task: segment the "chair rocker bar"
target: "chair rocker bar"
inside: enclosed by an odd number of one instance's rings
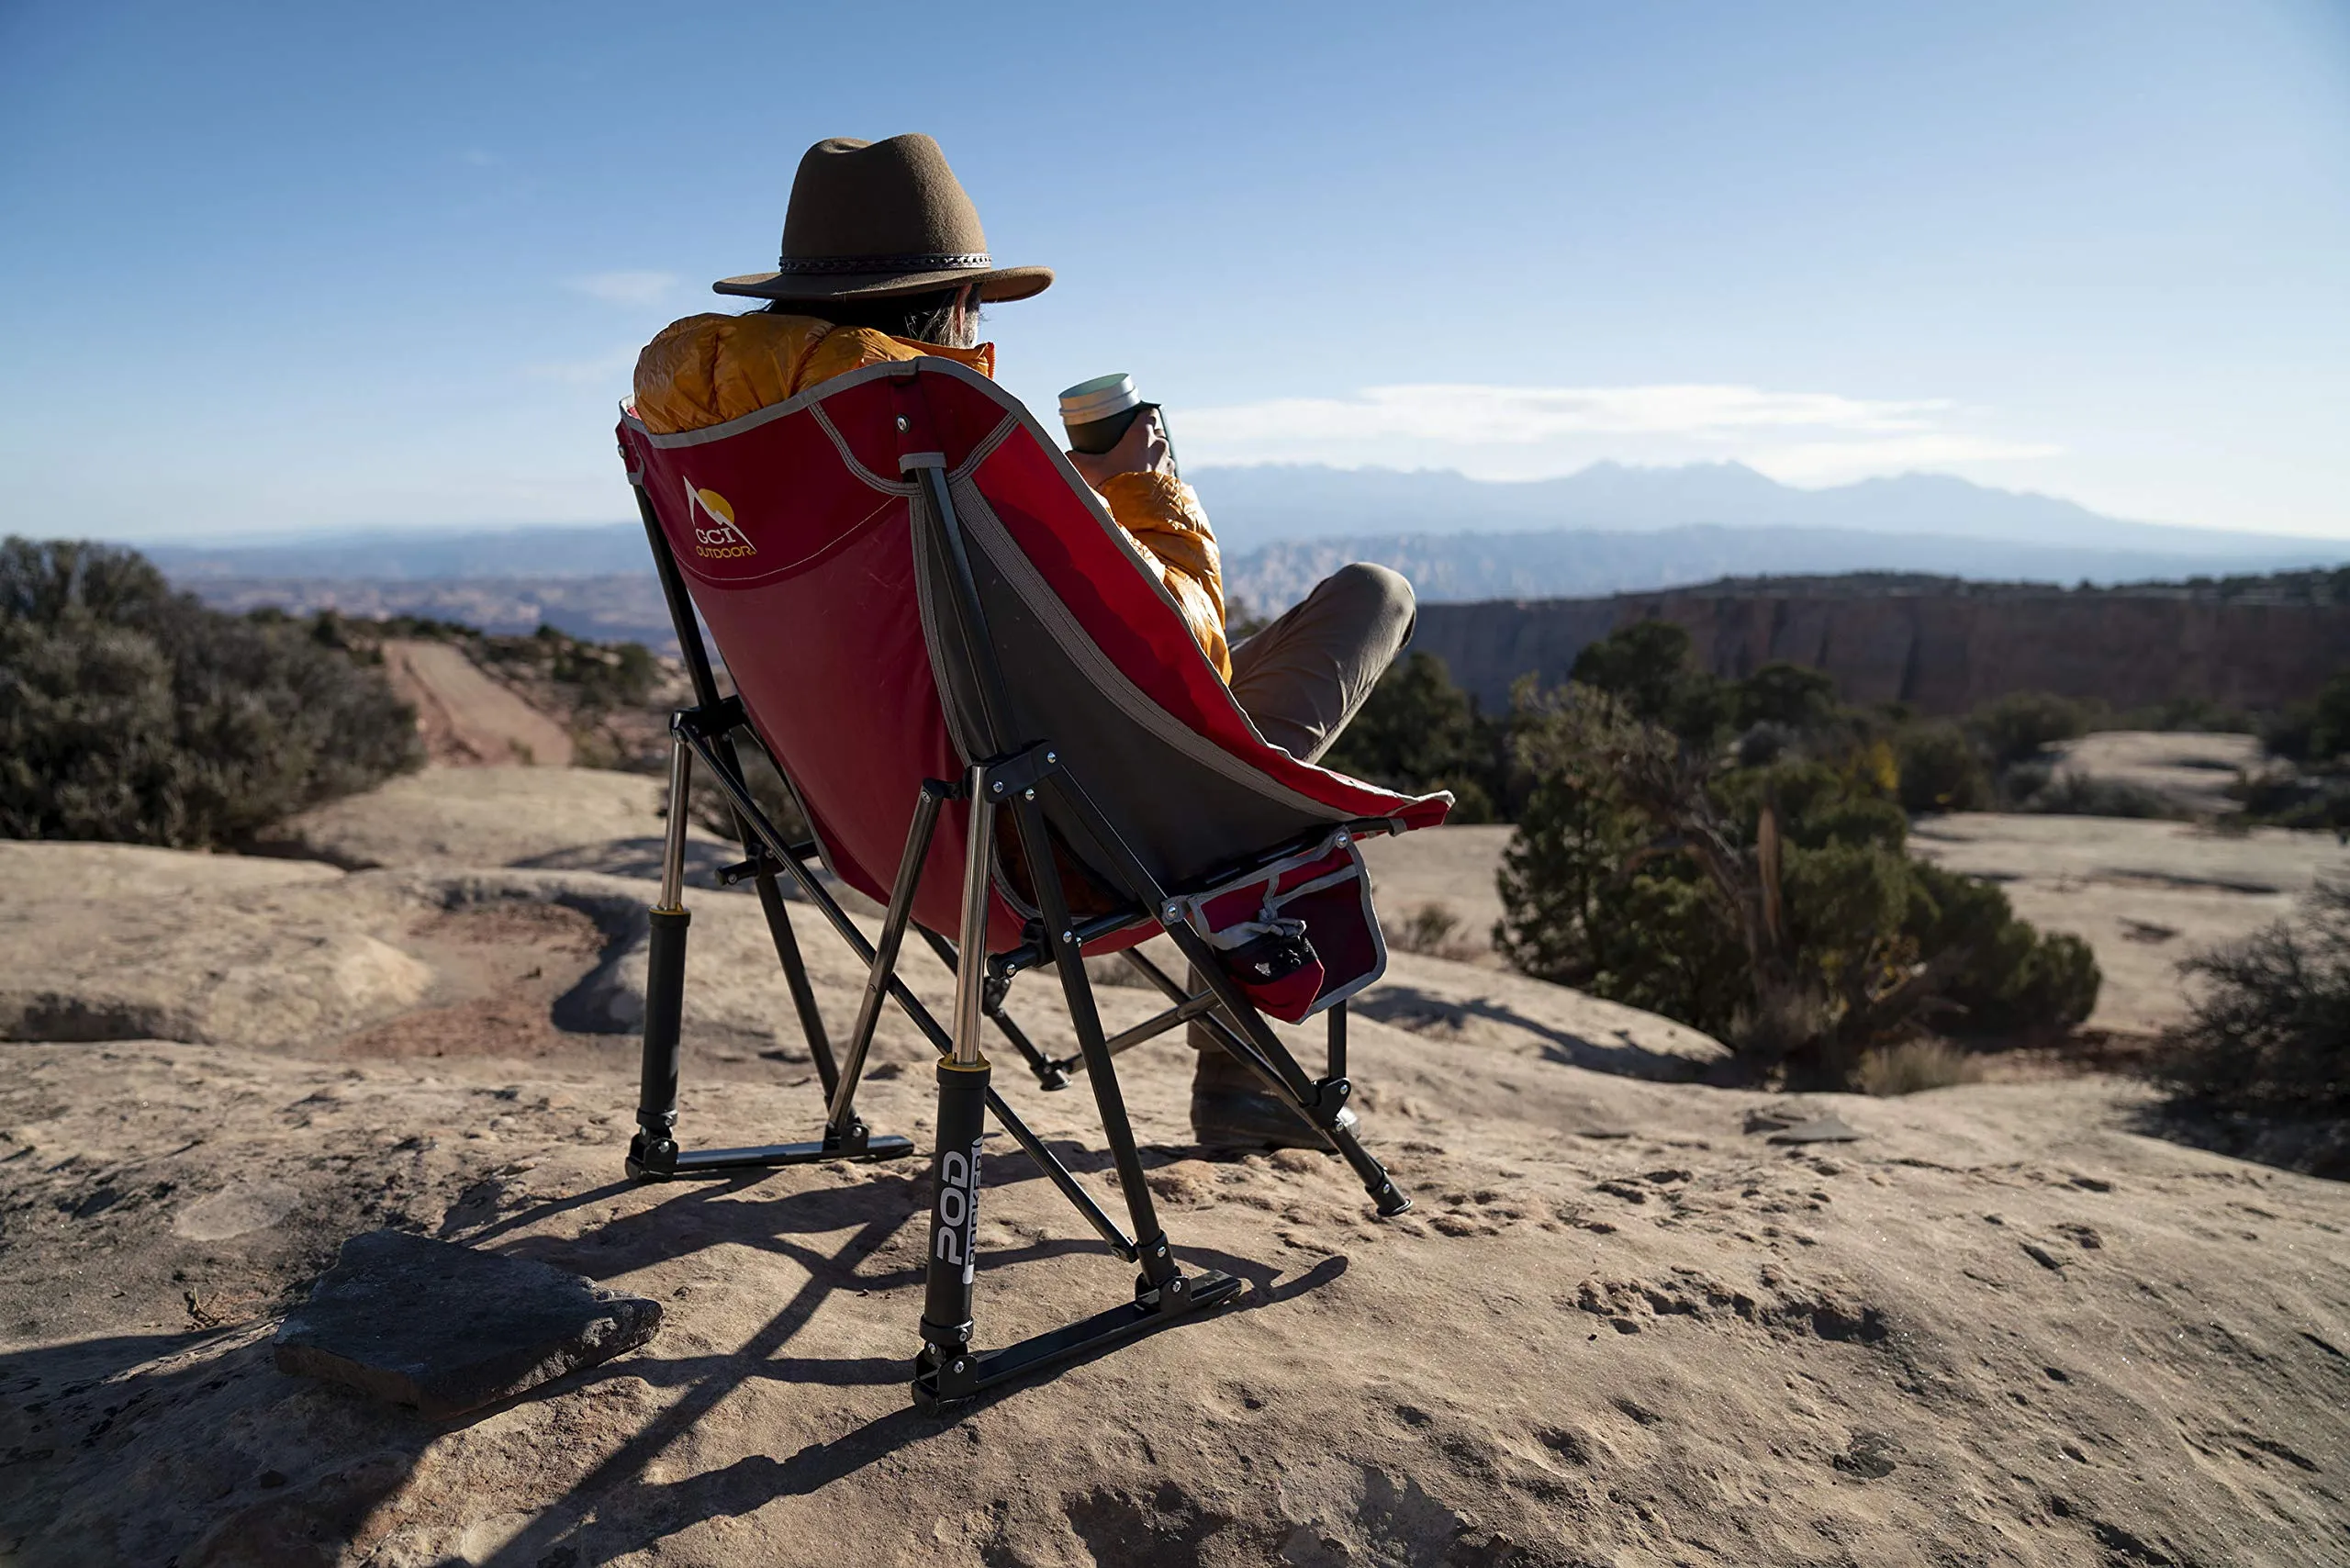
[[[966,1353],[946,1362],[944,1369],[922,1365],[913,1383],[912,1396],[917,1407],[933,1414],[946,1411],[981,1393],[1017,1381],[1086,1354],[1105,1352],[1176,1325],[1185,1317],[1218,1307],[1239,1292],[1243,1282],[1221,1271],[1206,1271],[1187,1280],[1186,1308],[1178,1316],[1142,1302],[1111,1307],[1084,1319],[992,1351]]]

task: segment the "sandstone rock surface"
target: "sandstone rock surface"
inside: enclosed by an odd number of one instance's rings
[[[2116,730],[2096,732],[2053,747],[2053,766],[2058,772],[2078,772],[2098,781],[2109,781],[2142,790],[2198,818],[2214,818],[2242,810],[2242,803],[2225,793],[2241,775],[2259,772],[2266,760],[2258,737],[2248,734]]]
[[[636,1084],[631,1039],[558,1025],[562,1006],[625,945],[626,878],[507,867],[520,855],[358,874],[237,868],[271,898],[349,899],[354,924],[432,971],[425,1001],[386,1021],[260,1043],[127,1039],[13,1044],[0,1091],[0,1552],[28,1564],[800,1564],[857,1557],[895,1563],[1575,1565],[1685,1563],[2337,1564],[2350,1508],[2350,1188],[2165,1143],[2143,1091],[2112,1078],[1966,1086],[1895,1100],[1779,1096],[1598,1072],[1556,1034],[1672,1057],[1670,1025],[1496,990],[1494,971],[1429,958],[1398,961],[1395,983],[1462,1010],[1360,1017],[1351,1046],[1367,1137],[1419,1204],[1382,1224],[1337,1161],[1302,1152],[1210,1160],[1190,1142],[1188,1051],[1154,1042],[1120,1060],[1158,1210],[1181,1259],[1248,1282],[1235,1307],[936,1420],[908,1408],[929,1183],[918,1162],[801,1167],[751,1180],[632,1187],[620,1174]],[[447,1424],[273,1368],[271,1333],[350,1235],[385,1228],[543,1263],[662,1306],[661,1337],[632,1352]],[[746,896],[697,895],[693,974],[713,998],[689,1018],[682,1133],[699,1147],[808,1136],[822,1109]],[[1132,1278],[1001,1136],[984,1159],[979,1335],[997,1345],[1122,1300]],[[877,1129],[930,1137],[928,1050],[893,1016],[860,1103]],[[1086,1089],[1047,1095],[1000,1065],[998,1085],[1106,1203],[1115,1202]],[[862,977],[803,922],[826,1018],[845,1031]],[[1013,1002],[1048,1052],[1072,1045],[1030,978]],[[179,873],[151,861],[112,887],[125,920]],[[1834,1116],[1858,1141],[1774,1147],[1771,1133]],[[1150,995],[1122,986],[1101,992],[1112,1029],[1148,1014]],[[934,1002],[947,977],[918,953],[908,973]]]
[[[511,766],[430,768],[297,816],[278,832],[289,850],[352,868],[445,863],[496,867],[589,845],[660,837],[666,781],[643,776],[581,768]]]
[[[2072,932],[2088,940],[2106,980],[2090,1025],[2141,1034],[2156,1032],[2184,1019],[2191,999],[2177,963],[2193,951],[2235,942],[2289,913],[2317,879],[2350,878],[2350,851],[2327,834],[2269,829],[2220,830],[2186,823],[2064,816],[1955,813],[1917,823],[1910,842],[1913,854],[2000,884],[2019,915],[2046,929]]]

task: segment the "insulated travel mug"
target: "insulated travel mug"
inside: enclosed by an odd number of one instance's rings
[[[1115,373],[1082,382],[1060,393],[1059,409],[1071,450],[1095,455],[1112,449],[1146,409],[1157,407],[1141,399],[1129,374]]]

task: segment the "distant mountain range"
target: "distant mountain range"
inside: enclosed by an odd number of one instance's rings
[[[1412,541],[1476,535],[1456,550],[1412,544],[1413,556],[1465,592],[1595,592],[1605,588],[1648,588],[1732,571],[1957,571],[1969,577],[2096,578],[2208,569],[2197,557],[2246,571],[2350,558],[2350,541],[2183,528],[2104,516],[2075,503],[1924,473],[1801,490],[1736,463],[1693,463],[1681,468],[1630,468],[1599,462],[1567,477],[1498,485],[1445,471],[1380,468],[1203,468],[1192,476],[1230,563],[1268,546],[1312,541]],[[514,576],[598,576],[643,567],[643,537],[631,521],[598,527],[357,533],[236,545],[151,545],[147,554],[175,578],[510,578]],[[1658,536],[1646,544],[1585,538],[1593,533]],[[1989,554],[1959,541],[2023,546]]]
[[[1585,597],[1678,587],[1725,577],[1819,576],[1870,572],[1921,573],[1981,581],[2112,584],[2282,571],[2350,561],[2350,542],[2254,539],[2258,548],[2208,554],[2088,545],[2041,544],[1936,534],[1902,534],[1820,528],[1694,526],[1644,532],[1586,532],[1420,533],[1300,539],[1225,557],[1226,593],[1262,611],[1294,603],[1334,569],[1350,561],[1373,561],[1403,572],[1424,601]]]
[[[1259,611],[1281,609],[1345,561],[1376,560],[1403,571],[1428,601],[1585,596],[1686,585],[1721,577],[1887,571],[1942,574],[1978,580],[2109,583],[2264,572],[2350,562],[2350,542],[2147,524],[2106,517],[2065,500],[1982,487],[1953,476],[1918,474],[1816,490],[1788,487],[1737,463],[1650,469],[1603,463],[1564,478],[1519,483],[1481,482],[1449,472],[1278,466],[1200,469],[1192,476],[1223,544],[1227,589]],[[151,546],[146,552],[175,579],[222,604],[339,605],[361,613],[397,609],[512,624],[542,612],[566,631],[667,640],[640,525],[631,524],[331,536],[216,547]]]
[[[2333,542],[2138,522],[2107,517],[2065,499],[1984,487],[1953,476],[1917,473],[1818,489],[1786,487],[1740,463],[1639,468],[1604,461],[1565,477],[1523,482],[1481,482],[1449,471],[1346,470],[1309,465],[1205,468],[1192,476],[1228,554],[1241,554],[1271,543],[1314,538],[1568,532],[1655,532],[1705,526],[1725,529],[1793,529],[2026,543],[2044,546],[2238,557],[2350,554],[2350,540]]]
[[[207,580],[271,578],[384,581],[458,580],[528,577],[565,578],[650,571],[651,561],[641,524],[628,523],[468,531],[372,531],[342,536],[309,535],[279,542],[207,546],[140,545],[141,552],[183,586],[196,588]]]

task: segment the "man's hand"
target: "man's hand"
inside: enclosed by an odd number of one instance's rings
[[[1157,408],[1147,408],[1130,424],[1117,443],[1105,453],[1093,454],[1070,451],[1067,456],[1090,487],[1098,491],[1115,475],[1136,472],[1173,472],[1171,451]]]

